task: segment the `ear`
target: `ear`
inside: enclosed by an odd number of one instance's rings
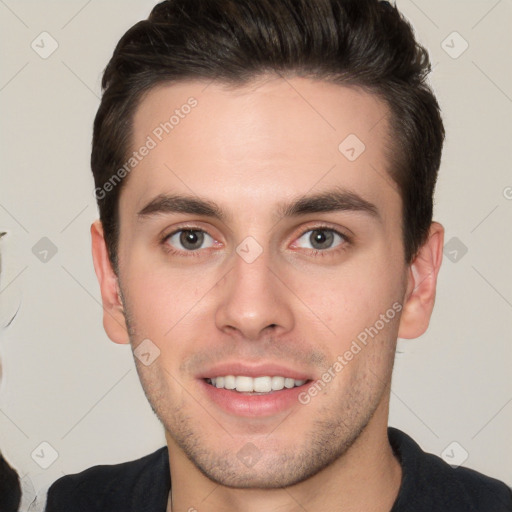
[[[96,275],[100,286],[103,308],[103,324],[106,332],[110,339],[116,343],[125,344],[129,343],[129,339],[124,310],[120,294],[118,278],[112,267],[108,254],[101,222],[97,220],[91,226],[92,249],[93,261]]]
[[[409,266],[407,280],[407,288],[399,328],[398,337],[408,339],[417,338],[427,330],[435,301],[436,286],[443,255],[444,229],[440,223],[433,222],[430,227],[428,239],[419,250],[414,260]]]

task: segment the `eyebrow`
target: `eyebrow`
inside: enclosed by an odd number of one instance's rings
[[[348,211],[364,213],[379,219],[380,215],[377,207],[372,203],[364,199],[356,193],[346,190],[340,189],[336,189],[308,196],[304,196],[288,204],[282,202],[278,208],[278,216],[283,217],[289,217],[305,215],[312,213],[317,213],[341,211]]]
[[[143,209],[138,212],[137,216],[141,218],[170,213],[183,213],[203,216],[215,218],[220,220],[224,220],[226,216],[223,212],[214,202],[190,196],[180,195],[161,195],[156,197],[147,204]]]
[[[277,218],[283,218],[308,215],[308,214],[341,211],[360,212],[380,220],[381,218],[377,207],[354,192],[341,189],[336,189],[303,197],[300,197],[288,203],[279,203],[275,214]],[[209,217],[225,222],[230,216],[221,209],[215,202],[188,195],[165,195],[161,194],[153,199],[136,214],[140,220],[162,214],[179,213]]]

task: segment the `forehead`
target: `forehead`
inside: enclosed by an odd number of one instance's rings
[[[269,200],[303,194],[315,187],[318,191],[341,183],[374,197],[379,189],[386,194],[396,194],[391,179],[387,176],[388,108],[377,96],[350,87],[298,77],[292,78],[266,78],[241,87],[231,87],[215,82],[191,81],[155,87],[140,102],[133,121],[132,150],[136,151],[145,146],[151,146],[130,175],[121,198],[121,207],[141,208],[145,202],[158,194],[180,191],[225,200],[246,195],[248,201],[259,201],[258,206],[263,207],[262,198]]]

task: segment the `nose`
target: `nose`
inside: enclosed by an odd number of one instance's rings
[[[217,327],[224,332],[232,335],[236,332],[242,339],[256,341],[271,333],[275,336],[291,330],[294,324],[294,318],[290,302],[290,292],[283,283],[282,276],[278,276],[278,271],[271,269],[268,257],[264,251],[256,260],[249,263],[237,254],[234,255],[234,266],[221,283],[220,297],[215,318]]]

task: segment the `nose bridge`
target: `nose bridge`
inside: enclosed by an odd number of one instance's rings
[[[233,284],[238,293],[249,296],[252,294],[257,295],[262,292],[269,293],[272,286],[271,280],[272,272],[270,269],[272,263],[269,251],[258,251],[247,244],[240,244],[237,249],[237,253],[234,259],[234,266],[232,274]]]
[[[283,294],[282,285],[274,274],[270,251],[264,249],[254,240],[249,237],[238,246],[234,255],[232,271],[226,276],[216,314],[216,321],[219,329],[230,330],[236,329],[244,338],[254,340],[259,338],[263,330],[270,326],[275,330],[286,330],[291,329],[293,322],[293,316],[285,294]]]

